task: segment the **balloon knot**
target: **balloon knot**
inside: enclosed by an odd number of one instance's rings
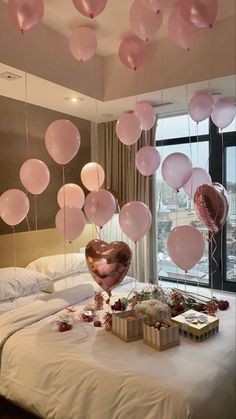
[[[187,51],[190,52],[190,48],[187,48]]]
[[[157,15],[160,14],[161,10],[159,8],[156,13]]]
[[[91,13],[90,16],[91,20],[94,16],[93,13]]]
[[[24,30],[22,28],[20,31],[21,35],[24,35]]]
[[[209,26],[211,30],[213,28],[213,24],[209,24],[211,25]]]
[[[138,70],[137,69],[137,67],[134,67],[134,71]]]
[[[177,189],[176,192],[179,193],[179,189]]]
[[[146,38],[145,41],[147,44],[149,40],[149,38]]]

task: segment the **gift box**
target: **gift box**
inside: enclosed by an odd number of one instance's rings
[[[154,322],[145,322],[143,325],[143,339],[144,343],[150,346],[159,351],[162,351],[171,348],[180,344],[179,335],[179,327],[169,320],[165,320],[164,322],[156,322],[154,326]],[[158,323],[158,328],[157,326]]]
[[[204,341],[210,336],[219,331],[219,320],[215,317],[203,314],[193,310],[188,310],[188,311],[180,315],[173,317],[172,321],[179,326],[179,331],[182,336],[190,338],[198,342]]]
[[[129,342],[141,339],[143,338],[143,322],[148,319],[146,315],[137,315],[134,310],[131,310],[118,313],[112,313],[112,332],[113,334],[126,342]]]

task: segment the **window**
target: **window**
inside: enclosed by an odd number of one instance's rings
[[[208,245],[206,240],[205,252],[199,263],[186,274],[171,261],[166,248],[166,241],[169,231],[177,225],[186,224],[192,224],[207,234],[207,230],[196,217],[193,203],[182,188],[178,194],[164,182],[161,173],[161,168],[156,173],[156,194],[158,229],[157,233],[158,247],[158,264],[159,276],[163,279],[193,283],[199,283],[205,286],[212,284],[214,288],[236,291],[236,173],[235,169],[236,163],[236,136],[234,132],[236,127],[235,121],[221,134],[212,122],[207,120],[197,125],[188,115],[172,117],[159,119],[156,135],[156,145],[163,161],[166,156],[176,151],[185,153],[192,160],[193,168],[197,166],[208,170],[211,175],[213,182],[218,182],[225,185],[229,194],[230,208],[227,223],[223,231],[214,236],[215,240],[214,247]],[[214,259],[211,257],[214,251]]]
[[[232,281],[236,282],[236,146],[231,146],[226,148],[226,184],[228,193],[229,203],[229,212],[227,224],[226,241],[226,277],[227,281]]]

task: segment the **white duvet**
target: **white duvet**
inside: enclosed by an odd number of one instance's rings
[[[221,314],[220,333],[201,343],[196,343],[186,339],[181,339],[181,345],[160,353],[145,345],[140,341],[127,344],[102,329],[95,328],[89,324],[79,323],[69,332],[61,333],[53,331],[50,321],[55,317],[55,313],[69,305],[78,303],[78,311],[86,303],[85,299],[91,297],[94,288],[89,284],[83,284],[78,287],[67,289],[0,316],[1,367],[0,372],[0,393],[11,400],[43,418],[56,419],[234,419],[235,387],[235,344],[234,340],[235,312],[233,307]]]

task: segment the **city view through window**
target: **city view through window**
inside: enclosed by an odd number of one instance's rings
[[[208,240],[205,241],[205,250],[202,258],[197,265],[186,274],[172,262],[167,252],[166,244],[169,231],[176,226],[187,224],[193,225],[202,231],[207,240],[208,234],[207,229],[201,224],[196,216],[193,202],[181,187],[178,193],[171,188],[164,182],[161,172],[161,167],[156,174],[156,188],[158,243],[158,269],[160,277],[190,281],[196,283],[209,284],[209,265]],[[161,156],[161,162],[170,154],[176,152],[181,152],[186,154],[191,160],[194,167],[199,167],[208,170],[209,158],[209,141],[201,141],[201,135],[208,135],[209,131],[209,121],[204,121],[198,125],[186,115],[181,116],[173,117],[160,120],[156,132],[157,148]],[[227,252],[226,271],[227,271],[226,280],[231,281],[236,281],[236,173],[235,169],[236,165],[236,147],[226,147],[226,186],[228,193],[230,207],[227,225],[226,254]],[[199,141],[190,143],[191,141],[180,144],[162,145],[162,140],[169,140],[199,135]],[[235,124],[231,124],[229,130],[235,130]],[[226,128],[225,132],[229,132]]]

